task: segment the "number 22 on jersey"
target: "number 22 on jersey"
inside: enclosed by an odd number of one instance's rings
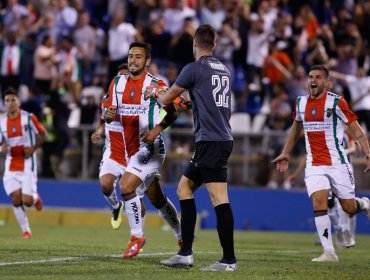
[[[223,107],[227,108],[229,107],[230,89],[230,80],[228,76],[226,76],[212,75],[213,96],[217,107]]]

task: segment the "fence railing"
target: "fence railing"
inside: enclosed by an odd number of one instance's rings
[[[281,150],[286,140],[287,131],[281,131],[266,130],[256,133],[234,133],[234,149],[229,161],[229,178],[230,183],[238,185],[263,185],[267,182],[271,168],[274,168],[271,163],[272,158],[276,156],[276,150]],[[193,150],[194,139],[193,130],[190,128],[172,128],[165,132],[169,134],[165,137],[170,139],[167,143],[167,170],[162,173],[163,180],[177,182],[182,174],[183,168],[191,157]],[[77,154],[80,154],[80,171],[77,176],[82,180],[95,179],[96,177],[91,175],[89,171],[90,167],[91,153],[96,157],[100,157],[101,147],[97,149],[91,149],[90,135],[94,131],[94,127],[89,125],[83,125],[71,130],[73,132],[78,132],[81,136],[81,146],[77,148]],[[361,171],[366,163],[363,156],[353,158],[355,172],[356,184],[358,188],[366,189],[370,188],[368,184],[370,174],[364,174]],[[291,171],[297,166],[300,154],[292,155]],[[96,171],[98,168],[99,159],[95,159],[96,163]]]

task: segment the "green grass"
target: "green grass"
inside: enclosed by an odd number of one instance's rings
[[[235,232],[235,247],[239,269],[233,273],[201,272],[198,268],[212,263],[221,257],[221,251],[216,231],[197,231],[194,246],[195,267],[188,269],[171,269],[162,267],[158,264],[161,259],[169,257],[177,251],[177,243],[171,232],[159,230],[146,230],[146,236],[147,242],[141,255],[131,260],[125,260],[121,258],[122,252],[128,241],[128,228],[124,227],[117,231],[107,229],[67,227],[33,226],[33,238],[29,240],[23,240],[20,236],[20,231],[17,225],[6,225],[0,227],[0,279],[4,280],[13,279],[118,279],[130,280],[135,279],[189,279],[193,280],[202,279],[317,279],[370,279],[370,236],[360,235],[356,237],[356,247],[345,251],[336,250],[341,262],[337,263],[310,263],[311,258],[316,257],[321,254],[321,247],[314,244],[315,234],[310,234],[271,232]]]

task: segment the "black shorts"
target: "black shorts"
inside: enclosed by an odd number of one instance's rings
[[[227,165],[228,159],[232,151],[233,145],[233,141],[200,141],[195,144],[195,150],[193,156],[184,173],[184,176],[191,180],[199,186],[203,183],[216,182],[227,182]]]

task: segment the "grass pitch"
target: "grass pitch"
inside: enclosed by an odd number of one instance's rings
[[[356,247],[345,251],[336,250],[340,260],[340,263],[311,263],[311,258],[321,255],[321,246],[314,245],[315,234],[271,232],[235,232],[235,247],[239,269],[235,272],[200,272],[199,268],[217,261],[222,256],[216,231],[197,231],[194,246],[194,254],[195,264],[193,268],[187,269],[172,269],[163,267],[158,263],[161,259],[170,257],[178,251],[177,243],[171,231],[155,230],[146,230],[146,236],[147,242],[142,253],[134,259],[126,260],[121,258],[122,252],[126,246],[129,238],[127,226],[123,226],[117,231],[106,229],[86,227],[33,226],[33,237],[29,240],[22,240],[18,225],[10,225],[0,226],[0,279],[4,280],[13,279],[111,279],[162,279],[192,279],[312,279],[316,280],[323,279],[370,279],[370,235],[360,235],[356,237]]]

